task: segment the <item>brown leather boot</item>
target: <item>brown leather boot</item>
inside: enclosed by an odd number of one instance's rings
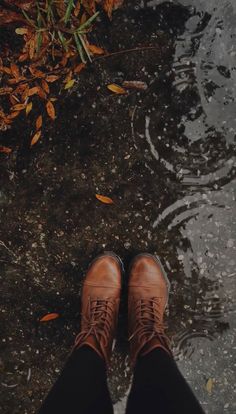
[[[170,343],[164,332],[163,318],[165,309],[168,302],[170,283],[159,260],[154,256],[147,254],[141,254],[136,257],[131,265],[129,280],[128,303],[128,316],[130,349],[131,361],[134,366],[138,355],[144,356],[156,348],[163,348],[168,354],[172,355],[170,348]]]
[[[115,254],[109,252],[99,256],[93,261],[88,270],[83,284],[82,297],[82,310],[81,331],[75,341],[74,349],[79,348],[85,345],[89,346],[95,350],[105,361],[108,364],[112,348],[112,345],[116,329],[118,314],[120,299],[122,270],[121,261]]]

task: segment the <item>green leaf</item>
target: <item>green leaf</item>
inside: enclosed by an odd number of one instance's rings
[[[97,12],[92,16],[76,30],[79,31],[79,32],[84,29],[91,25],[92,22],[98,17],[99,13],[100,12]]]
[[[39,52],[42,44],[42,33],[40,30],[37,34],[36,45],[36,49],[37,53]]]
[[[72,11],[72,10],[74,6],[74,2],[73,0],[69,0],[68,3],[68,4],[64,18],[65,25],[66,24],[67,24],[70,18]]]
[[[80,56],[82,62],[85,63],[86,63],[86,60],[84,56],[83,49],[82,44],[81,46],[80,40],[77,34],[75,33],[74,32],[74,37],[77,49]]]
[[[83,47],[87,55],[90,62],[92,62],[92,60],[89,52],[86,45],[82,35],[78,34],[78,36]]]
[[[68,49],[65,37],[63,35],[61,32],[61,31],[58,30],[58,35],[63,47],[64,47],[65,50],[68,51]]]

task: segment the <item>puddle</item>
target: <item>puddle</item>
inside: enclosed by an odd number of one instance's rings
[[[235,413],[236,407],[235,388],[235,335],[236,167],[235,133],[236,127],[236,33],[235,29],[236,7],[234,0],[214,1],[183,0],[170,3],[157,1],[129,3],[117,13],[111,25],[102,29],[106,48],[113,50],[141,47],[143,51],[97,61],[81,78],[80,88],[59,104],[57,121],[45,131],[44,138],[34,151],[28,152],[23,144],[13,158],[0,166],[1,180],[0,202],[1,212],[0,263],[3,282],[3,312],[4,354],[1,373],[3,384],[17,385],[13,388],[3,387],[4,405],[11,413],[33,413],[57,375],[79,328],[79,294],[84,272],[90,259],[104,249],[116,251],[125,258],[126,266],[134,254],[141,251],[149,251],[161,257],[171,282],[168,329],[179,366],[209,414]],[[118,338],[110,376],[110,384],[117,414],[123,412],[131,376],[127,357],[128,345],[126,339],[126,305],[123,297]],[[114,97],[107,92],[106,84],[125,80],[138,80],[148,83],[147,91],[130,93],[128,97]],[[37,329],[35,323],[37,316],[57,310],[63,317],[53,324]],[[94,193],[111,195],[117,203],[112,207],[99,204]],[[14,141],[23,132],[18,128],[6,137]],[[207,394],[206,385],[209,378],[213,379],[212,395]],[[143,50],[150,44],[159,47],[155,50]]]

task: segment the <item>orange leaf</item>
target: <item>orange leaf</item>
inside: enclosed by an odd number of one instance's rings
[[[1,153],[10,154],[12,151],[12,149],[8,147],[2,146],[0,146],[0,151]]]
[[[14,77],[14,78],[19,79],[20,75],[20,72],[18,67],[15,63],[11,63],[11,72]]]
[[[25,109],[26,105],[24,104],[18,104],[14,105],[11,109],[13,111],[20,111],[24,109]]]
[[[109,197],[97,194],[95,194],[96,198],[100,201],[105,204],[114,204],[114,201]]]
[[[39,322],[46,322],[59,318],[60,315],[57,313],[50,313],[43,316],[43,317],[39,319]]]
[[[29,43],[29,55],[30,59],[33,59],[35,52],[35,37],[34,37],[29,41],[28,45]]]
[[[43,72],[39,70],[32,66],[29,66],[29,70],[32,75],[36,77],[40,77],[40,78],[45,76]]]
[[[43,121],[42,116],[41,114],[40,117],[39,115],[36,121],[36,128],[37,130],[41,129],[42,125],[42,119]]]
[[[2,87],[4,88],[0,88],[0,95],[3,95],[8,94],[12,92],[13,88],[9,87]]]
[[[77,1],[77,3],[74,10],[74,14],[77,18],[78,17],[80,10],[81,6],[80,1]]]
[[[16,118],[20,113],[20,111],[17,111],[13,112],[9,115],[6,117],[10,120]]]
[[[42,85],[43,90],[48,94],[50,93],[50,90],[47,82],[43,79],[41,83]]]
[[[32,109],[33,104],[31,103],[33,102],[29,102],[26,107],[26,115],[28,115]]]
[[[85,68],[85,64],[83,63],[81,63],[74,68],[73,72],[78,74]]]
[[[111,19],[113,9],[114,5],[114,1],[116,0],[104,0],[103,9],[104,7],[104,9],[107,13],[110,19]]]
[[[29,88],[28,95],[28,96],[32,96],[33,95],[38,94],[39,90],[40,89],[36,86],[34,87],[30,89]]]
[[[107,85],[107,88],[111,91],[116,94],[127,94],[127,91],[125,89],[118,85],[114,84],[109,84],[111,85]]]
[[[60,76],[56,75],[49,75],[46,77],[46,81],[50,83],[54,82],[60,78]]]
[[[31,140],[31,146],[35,145],[38,141],[41,135],[41,130],[39,131],[37,131],[34,135]]]
[[[89,43],[88,48],[89,50],[92,54],[97,55],[101,55],[105,53],[105,51],[101,48],[95,45],[90,45]]]
[[[28,56],[28,53],[23,53],[23,54],[19,56],[18,60],[19,62],[23,62],[23,61],[27,60]]]
[[[51,101],[48,101],[46,105],[46,109],[49,116],[52,120],[55,120],[55,110],[54,106]]]

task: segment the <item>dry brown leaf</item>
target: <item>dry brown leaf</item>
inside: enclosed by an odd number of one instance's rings
[[[20,111],[16,111],[14,112],[13,112],[9,115],[6,117],[9,119],[13,119],[17,117],[20,113]]]
[[[0,151],[1,153],[10,154],[12,151],[12,149],[8,147],[2,146],[0,146]]]
[[[38,86],[36,86],[34,87],[29,89],[28,94],[28,96],[32,96],[38,94],[39,94],[39,90]]]
[[[98,194],[95,194],[96,198],[101,202],[105,204],[114,204],[114,201],[109,197]]]
[[[38,94],[41,99],[47,99],[47,95],[44,91],[39,85],[38,88]]]
[[[36,121],[36,128],[37,130],[41,129],[42,125],[42,121],[43,121],[42,115],[38,116],[38,117]]]
[[[26,105],[24,104],[18,104],[14,105],[11,109],[13,111],[20,111],[25,109],[26,107]]]
[[[209,394],[213,393],[212,392],[213,384],[213,379],[211,378],[209,378],[206,384],[206,389]]]
[[[7,67],[3,67],[3,65],[0,69],[0,71],[1,71],[7,74],[11,75],[11,69]]]
[[[33,59],[35,52],[35,37],[36,36],[32,37],[28,43],[29,47],[29,55],[30,59]]]
[[[39,131],[37,131],[34,135],[31,140],[31,146],[35,145],[38,141],[41,135],[41,130]]]
[[[0,88],[0,95],[4,95],[9,94],[13,91],[13,88],[9,87],[2,87],[4,88]]]
[[[16,96],[11,94],[10,96],[9,94],[9,100],[12,106],[13,104],[13,106],[16,105],[18,103],[20,103],[20,101]]]
[[[43,72],[32,66],[29,66],[29,70],[31,74],[35,77],[39,77],[40,78],[45,76]]]
[[[77,18],[78,16],[81,8],[81,4],[80,0],[77,0],[76,6],[75,6],[74,10],[74,14]]]
[[[68,81],[65,85],[64,89],[66,90],[72,88],[75,82],[75,79],[72,79]]]
[[[74,73],[78,74],[84,69],[86,65],[83,63],[81,63],[75,67],[73,71]]]
[[[23,54],[19,56],[18,60],[19,62],[23,62],[28,59],[28,53],[23,53]]]
[[[23,102],[27,99],[29,91],[29,87],[28,84],[23,92],[21,97]]]
[[[107,88],[111,91],[116,94],[127,94],[127,91],[125,89],[118,85],[114,84],[109,84],[111,85],[107,85]]]
[[[16,85],[14,84],[18,83],[19,80],[16,78],[10,78],[12,79],[8,79],[7,82],[7,83],[11,85]]]
[[[28,33],[28,29],[24,27],[20,27],[22,28],[16,28],[15,30],[16,34],[21,35],[27,34]]]
[[[111,19],[112,15],[112,13],[114,6],[114,0],[104,0],[103,7],[106,12],[107,13],[109,18]]]
[[[20,76],[20,72],[18,66],[16,64],[12,63],[11,64],[10,66],[12,75],[18,80]]]
[[[61,77],[57,75],[48,75],[46,78],[46,80],[47,82],[52,83],[59,79]]]
[[[46,109],[49,116],[52,120],[55,120],[55,110],[54,106],[51,101],[48,101],[46,105]]]
[[[45,93],[49,94],[50,92],[49,86],[47,82],[43,79],[41,83],[42,87],[42,88],[45,92]]]
[[[33,102],[29,102],[26,107],[26,116],[29,114],[32,109],[33,104],[31,103]]]
[[[105,51],[101,48],[95,45],[90,45],[89,43],[88,48],[89,50],[92,54],[97,55],[101,55],[105,54]]]
[[[57,313],[50,313],[43,316],[43,317],[39,319],[39,322],[46,322],[59,318],[60,315]]]

